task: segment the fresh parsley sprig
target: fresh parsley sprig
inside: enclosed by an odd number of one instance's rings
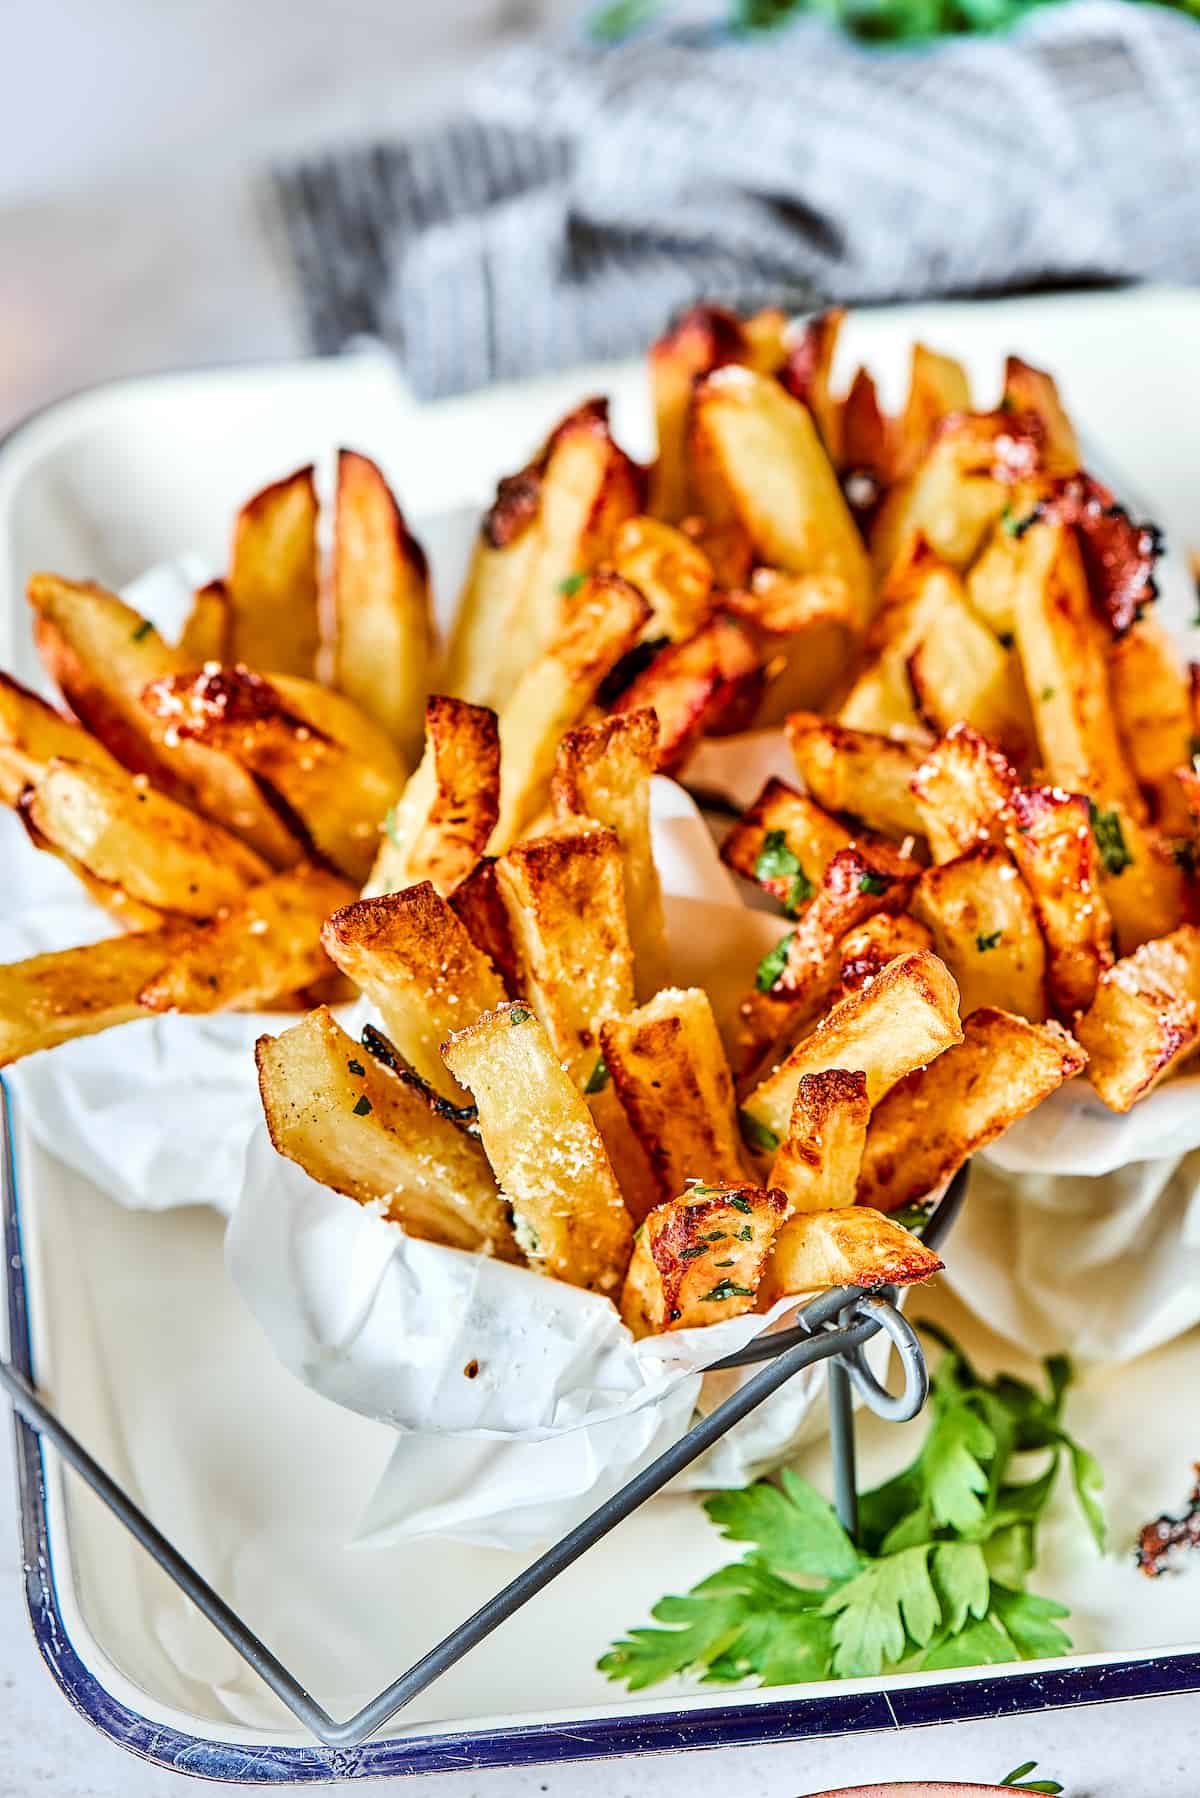
[[[950,1339],[927,1323],[925,1331],[945,1348],[932,1379],[929,1429],[920,1452],[908,1468],[860,1498],[860,1543],[851,1542],[830,1506],[812,1486],[791,1472],[707,1499],[704,1509],[727,1539],[754,1545],[742,1560],[720,1569],[682,1596],[664,1597],[651,1613],[657,1627],[632,1628],[599,1662],[600,1671],[636,1691],[682,1674],[710,1684],[756,1678],[764,1685],[1004,1662],[1062,1654],[1072,1645],[1060,1625],[1066,1607],[1024,1589],[1036,1559],[1037,1531],[1065,1463],[1069,1467],[1084,1520],[1099,1549],[1105,1542],[1100,1470],[1093,1456],[1067,1432],[1061,1417],[1072,1368],[1063,1356],[1045,1362],[1046,1393],[1009,1374],[985,1380]],[[1049,1458],[1034,1479],[1013,1479],[1013,1458],[1040,1451]]]

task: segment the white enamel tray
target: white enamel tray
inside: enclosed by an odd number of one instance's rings
[[[594,1670],[595,1659],[666,1590],[681,1590],[731,1555],[690,1497],[654,1500],[431,1690],[387,1739],[352,1751],[313,1747],[101,1508],[22,1424],[17,1427],[30,1613],[47,1664],[73,1702],[116,1740],[163,1763],[220,1777],[282,1783],[877,1728],[1200,1686],[1194,1580],[1146,1582],[1119,1553],[1099,1563],[1076,1525],[1067,1496],[1048,1526],[1035,1586],[1071,1605],[1074,1658],[1001,1670],[743,1692],[725,1688],[623,1697]],[[331,1710],[347,1714],[515,1573],[518,1562],[502,1553],[431,1541],[382,1552],[349,1546],[359,1511],[390,1450],[388,1432],[316,1398],[281,1370],[223,1273],[220,1219],[202,1211],[124,1212],[32,1143],[17,1116],[6,1242],[11,1352],[102,1462]],[[26,576],[39,565],[117,585],[186,547],[221,566],[232,511],[253,488],[311,458],[326,469],[341,442],[378,457],[449,585],[461,537],[446,515],[480,506],[563,410],[590,391],[612,394],[617,431],[635,454],[650,447],[641,367],[598,368],[416,409],[382,355],[351,359],[128,382],[65,402],[21,428],[0,452],[0,664],[37,678],[22,594]],[[1056,372],[1098,469],[1165,528],[1172,551],[1164,583],[1167,609],[1180,624],[1192,609],[1181,553],[1200,517],[1200,296],[1149,292],[896,309],[855,316],[847,333],[846,359],[868,358],[894,402],[914,335],[964,357],[983,395],[995,390],[1004,353],[1012,349]],[[1146,1517],[1182,1497],[1197,1450],[1200,1332],[1125,1368],[1087,1375],[1072,1400],[1072,1424],[1104,1465],[1114,1543],[1125,1545]],[[987,1366],[1017,1360],[944,1293],[921,1294],[913,1313],[940,1317]],[[870,1482],[899,1465],[921,1423],[898,1430],[863,1421],[862,1477]],[[801,1462],[818,1485],[828,1480],[823,1448]]]

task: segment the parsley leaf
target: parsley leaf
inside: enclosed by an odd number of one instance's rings
[[[347,1063],[348,1070],[355,1075],[361,1076],[365,1075],[365,1066],[356,1059],[349,1059]]]
[[[354,1115],[365,1116],[371,1113],[372,1109],[372,1105],[370,1099],[363,1093],[358,1099],[352,1109]]]
[[[585,1094],[590,1096],[603,1090],[608,1084],[611,1076],[602,1054],[598,1059],[589,1077],[584,1089]]]
[[[779,1138],[772,1129],[745,1109],[738,1109],[738,1121],[743,1140],[752,1151],[765,1155],[772,1154],[779,1148]]]
[[[868,1677],[880,1674],[885,1662],[896,1663],[904,1657],[907,1635],[919,1647],[927,1646],[942,1615],[928,1568],[930,1550],[927,1544],[905,1549],[867,1565],[862,1572],[830,1594],[821,1608],[824,1614],[833,1616],[833,1672],[840,1678]]]
[[[989,933],[977,933],[975,940],[977,951],[981,953],[987,952],[995,948],[1001,942],[1003,934],[1002,929]]]
[[[1030,1760],[1015,1768],[999,1782],[1001,1786],[1032,1792],[1053,1795],[1063,1794],[1064,1789],[1061,1783],[1049,1778],[1034,1780],[1026,1779],[1027,1775],[1035,1770],[1038,1762]]]
[[[754,1294],[752,1290],[736,1283],[728,1278],[719,1281],[708,1293],[702,1295],[702,1302],[725,1302],[734,1297],[753,1298]],[[732,1265],[731,1261],[723,1265]]]
[[[150,620],[142,619],[131,633],[131,642],[139,642],[146,638],[152,631],[154,627]]]
[[[782,1471],[779,1486],[760,1480],[745,1489],[721,1492],[703,1502],[704,1510],[726,1540],[754,1543],[776,1569],[834,1579],[850,1578],[862,1568],[862,1559],[843,1529],[832,1507],[805,1481],[786,1468]]]
[[[771,990],[782,974],[787,961],[789,948],[795,933],[789,932],[761,959],[756,971],[756,986],[758,991],[766,993]]]
[[[862,874],[858,882],[858,888],[859,892],[876,896],[882,896],[886,894],[890,883],[886,878],[871,872]]]
[[[801,904],[812,898],[816,889],[806,874],[798,857],[788,845],[784,830],[774,830],[766,833],[753,866],[754,878],[765,885],[782,881],[788,882],[786,892],[780,895],[788,911],[795,912]]]
[[[1134,860],[1125,841],[1120,815],[1117,810],[1102,810],[1089,800],[1089,814],[1092,831],[1103,865],[1110,875],[1119,876]]]
[[[558,584],[558,589],[561,594],[568,597],[573,597],[582,587],[588,579],[588,574],[584,572],[575,572],[562,579]]]
[[[515,1003],[509,1010],[508,1019],[510,1026],[518,1026],[530,1020],[533,1014],[529,1009]]]

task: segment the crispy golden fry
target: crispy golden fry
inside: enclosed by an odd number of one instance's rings
[[[615,575],[591,576],[577,595],[572,616],[544,654],[525,668],[499,718],[500,764],[500,815],[489,846],[493,854],[501,854],[546,804],[558,746],[563,736],[580,722],[604,678],[637,640],[649,614],[649,606],[638,591]]]
[[[872,560],[878,578],[883,579],[919,533],[941,559],[960,571],[971,565],[987,533],[1011,499],[1017,482],[1033,474],[1038,464],[1038,444],[1024,421],[1004,413],[983,414],[955,411],[942,418],[912,474],[892,487],[881,504],[871,529]]]
[[[843,308],[831,308],[808,319],[801,331],[790,333],[787,360],[779,376],[787,391],[804,405],[811,415],[830,461],[836,467],[842,466],[842,408],[832,395],[832,370],[838,341],[846,314]]]
[[[821,574],[798,575],[761,567],[755,571],[747,588],[724,595],[724,610],[744,623],[758,644],[765,685],[755,721],[760,727],[778,723],[792,710],[826,704],[843,691],[856,660],[859,631],[857,615],[844,583]]]
[[[934,863],[947,862],[977,846],[1003,840],[1006,808],[1016,785],[1016,775],[1003,754],[968,725],[960,723],[954,725],[925,755],[910,782],[923,833],[927,836]]]
[[[854,1203],[870,1113],[865,1072],[829,1069],[803,1076],[798,1083],[789,1126],[772,1163],[770,1185],[785,1192],[792,1212],[821,1212]]]
[[[267,864],[235,836],[155,791],[144,777],[104,770],[93,764],[54,759],[22,797],[22,808],[35,832],[102,882],[122,888],[132,899],[161,911],[198,919],[209,918],[271,872]]]
[[[618,525],[613,537],[611,559],[614,571],[641,591],[653,610],[643,632],[646,640],[666,638],[674,643],[687,640],[703,624],[712,608],[713,571],[702,549],[679,529],[651,516],[635,516]]]
[[[1143,943],[1170,933],[1184,918],[1187,903],[1185,870],[1176,857],[1174,847],[1157,830],[1130,817],[1115,806],[1106,811],[1094,806],[1091,813],[1093,836],[1099,848],[1099,885],[1111,917],[1118,955],[1127,955]]]
[[[410,532],[380,468],[366,457],[344,449],[338,453],[332,598],[333,626],[333,684],[386,732],[410,767],[421,754],[423,709],[430,689],[435,636],[431,612],[428,567],[422,548]]]
[[[853,842],[850,830],[807,796],[774,777],[767,782],[759,796],[725,838],[721,846],[721,858],[730,867],[772,895],[791,913],[799,912],[812,897],[835,855]]]
[[[1097,861],[1086,798],[1055,787],[1017,788],[1010,797],[1007,836],[1009,850],[1032,896],[1047,953],[1046,977],[1047,995],[1052,1010],[1067,1020],[1091,1003],[1100,974],[1111,964],[1111,918],[1097,879]]]
[[[849,996],[823,1019],[815,1030],[755,1087],[743,1103],[755,1146],[771,1152],[787,1134],[798,1081],[803,1075],[834,1067],[865,1071],[872,1105],[912,1068],[922,1066],[962,1039],[956,986],[945,966],[930,952],[920,952],[898,957],[869,986]]]
[[[186,739],[144,708],[141,695],[148,683],[184,671],[188,665],[180,651],[167,645],[149,621],[116,597],[93,585],[67,582],[54,575],[37,574],[29,582],[29,598],[35,613],[35,635],[41,658],[80,721],[120,762],[136,773],[148,774],[157,788],[233,830],[275,866],[289,866],[302,857],[302,842],[265,800],[251,775],[231,757]]]
[[[1018,579],[1023,563],[1020,541],[1005,525],[1002,519],[986,538],[980,552],[966,574],[966,592],[969,605],[976,615],[999,636],[1011,639],[1015,633],[1015,598]],[[1010,503],[1010,519],[1018,519],[1028,513],[1036,499],[1032,488],[1026,496],[1021,489]]]
[[[921,720],[915,708],[908,659],[948,607],[962,604],[962,583],[957,573],[937,557],[919,534],[890,576],[864,644],[862,667],[838,711],[838,721],[852,729],[884,735],[921,729]]]
[[[1026,363],[1017,356],[1008,356],[1005,368],[1003,406],[1012,413],[1034,415],[1043,427],[1042,462],[1051,474],[1071,474],[1079,469],[1081,462],[1079,447],[1072,424],[1062,404],[1056,384],[1049,374]]]
[[[35,794],[35,786],[31,782],[22,789],[14,809],[32,846],[41,852],[53,855],[63,864],[92,900],[125,930],[137,932],[155,931],[172,921],[172,915],[133,897],[121,885],[101,879],[64,848],[43,835],[31,820],[29,803]],[[0,777],[3,773],[5,751],[0,744]]]
[[[475,1096],[481,1136],[490,1161],[513,1212],[516,1240],[534,1267],[552,1277],[610,1294],[615,1292],[628,1261],[633,1228],[605,1150],[585,1099],[563,1068],[542,1025],[526,1005],[506,1003],[450,1037],[443,1051],[449,1071]]]
[[[841,406],[839,466],[844,476],[844,487],[856,508],[861,504],[855,497],[856,483],[865,496],[865,504],[869,505],[891,483],[895,461],[895,433],[891,422],[882,411],[875,382],[868,370],[860,366],[856,371]]]
[[[261,490],[242,507],[235,523],[227,583],[231,658],[263,672],[314,676],[320,639],[317,535],[318,503],[311,465]]]
[[[161,930],[129,934],[0,967],[0,1067],[78,1037],[94,1034],[146,1015],[137,994],[167,960],[181,939],[180,929],[169,926]]]
[[[16,806],[24,788],[39,777],[52,759],[60,758],[91,765],[114,774],[122,773],[120,765],[101,743],[78,724],[11,677],[0,672],[0,803]]]
[[[947,605],[910,654],[906,666],[916,711],[927,728],[940,733],[963,721],[1000,746],[1015,762],[1028,767],[1035,755],[1035,731],[1019,660],[971,611],[964,602]]]
[[[1200,929],[1189,924],[1158,940],[1146,942],[1101,975],[1091,1007],[1077,1020],[1076,1033],[1089,1058],[1088,1079],[1106,1105],[1123,1113],[1180,1065],[1200,1044]]]
[[[668,970],[663,899],[653,852],[650,824],[650,779],[657,761],[658,721],[652,709],[620,712],[601,722],[566,734],[558,748],[552,792],[556,818],[561,822],[588,816],[615,832],[622,851],[626,915],[634,956],[635,985],[639,998],[650,998],[667,980]]]
[[[615,701],[616,713],[652,708],[659,722],[658,767],[662,772],[678,772],[702,735],[724,735],[749,726],[758,708],[764,681],[761,652],[746,629],[733,616],[718,612],[688,643],[666,645]]]
[[[693,505],[688,469],[687,434],[693,388],[697,378],[726,363],[750,360],[755,352],[740,319],[723,308],[701,304],[690,309],[650,348],[649,361],[659,451],[651,472],[649,511],[656,517],[672,522],[678,522]]]
[[[493,965],[501,977],[508,998],[523,997],[525,975],[519,964],[505,906],[499,890],[495,858],[482,857],[471,872],[449,896],[449,903],[475,945]]]
[[[754,1306],[767,1257],[787,1210],[784,1194],[733,1181],[696,1184],[650,1211],[639,1233],[621,1297],[621,1316],[635,1337],[706,1325],[742,1314]]]
[[[741,320],[741,327],[745,343],[743,358],[748,366],[763,374],[778,374],[787,360],[792,329],[791,319],[786,311],[777,307],[767,307]]]
[[[364,894],[371,896],[429,880],[441,895],[448,896],[471,874],[488,843],[499,815],[500,749],[497,719],[491,710],[444,696],[434,696],[425,704],[425,751],[399,802],[384,821],[384,833]]]
[[[366,879],[374,859],[379,825],[403,790],[403,768],[381,733],[360,715],[347,730],[351,707],[341,696],[323,692],[318,704],[310,701],[309,683],[269,682],[246,668],[211,668],[193,674],[169,676],[151,683],[142,695],[146,709],[180,737],[199,741],[236,759],[297,827],[306,833],[311,850],[357,883]],[[329,721],[355,740],[353,746],[327,733]],[[360,748],[369,741],[377,759],[367,761]],[[316,710],[326,723],[315,723],[311,712]]]
[[[832,591],[837,586],[844,594],[857,630],[865,628],[873,605],[867,555],[809,410],[773,380],[740,367],[727,366],[700,380],[694,389],[689,431],[690,466],[706,513],[719,522],[734,518],[746,529],[759,561],[789,573],[821,576]]]
[[[396,1077],[341,1029],[327,1008],[322,1006],[278,1036],[260,1036],[256,1052],[261,1100],[273,1146],[325,1186],[373,1208],[410,1235],[460,1249],[519,1259],[500,1196],[479,1143],[432,1107],[413,1084]]]
[[[831,720],[804,713],[794,713],[786,720],[786,733],[798,769],[808,791],[823,806],[832,812],[845,812],[861,819],[869,828],[898,837],[920,834],[924,828],[909,783],[924,757],[926,745],[853,730]]]
[[[1045,1017],[1046,952],[1033,899],[1006,849],[984,844],[953,860],[925,870],[912,897],[912,913],[932,931],[934,950],[952,972],[960,993],[960,1013],[963,1018],[981,1006],[1004,1009],[1037,1022]]]
[[[897,474],[904,476],[917,466],[942,422],[952,415],[969,413],[971,404],[970,385],[965,369],[956,359],[932,350],[921,342],[912,345],[909,389],[904,409],[897,420],[895,429]]]
[[[1076,1041],[1056,1023],[1036,1024],[989,1007],[976,1010],[965,1022],[962,1043],[902,1080],[876,1107],[870,1120],[857,1202],[889,1212],[921,1200],[938,1189],[970,1155],[985,1147],[1085,1065],[1087,1057]]]
[[[784,1141],[791,1120],[795,1091],[804,1073],[819,1073],[826,1068],[861,1070],[867,1075],[867,1095],[873,1105],[912,1068],[920,1068],[953,1044],[963,1042],[963,1028],[959,1023],[959,992],[945,966],[927,951],[896,957],[870,985],[842,1000],[742,1102],[756,1146],[767,1154]]]
[[[1167,830],[1186,829],[1186,809],[1181,806],[1172,771],[1190,762],[1193,725],[1189,682],[1173,643],[1161,622],[1151,613],[1145,615],[1109,647],[1108,668],[1112,700],[1120,733],[1136,778],[1152,797],[1156,820]]]
[[[1145,807],[1126,762],[1114,720],[1108,685],[1106,646],[1110,633],[1093,612],[1078,544],[1069,526],[1047,522],[1031,525],[1020,538],[1014,602],[1016,641],[1033,710],[1042,762],[1052,780],[1071,791],[1086,792],[1101,806],[1118,805],[1135,820],[1145,816]]]
[[[745,1178],[734,1111],[732,1079],[707,995],[699,989],[666,988],[641,1009],[603,1023],[600,1034],[605,1069],[652,1170],[660,1196],[673,1197],[689,1180],[709,1178],[737,1182]]]
[[[719,522],[700,515],[692,515],[681,520],[679,527],[681,533],[702,550],[711,566],[714,585],[719,591],[728,592],[744,588],[750,579],[754,564],[754,551],[744,527],[735,518]]]
[[[779,1232],[763,1281],[761,1305],[767,1309],[780,1298],[843,1286],[873,1287],[912,1284],[928,1279],[945,1264],[908,1229],[861,1203],[833,1210],[804,1212],[790,1218]]]
[[[192,604],[180,634],[178,647],[180,655],[188,665],[200,666],[209,661],[223,662],[230,659],[231,627],[229,598],[225,581],[214,580],[199,588],[194,594]]]
[[[267,1007],[287,995],[329,978],[335,972],[321,944],[321,928],[328,914],[352,901],[354,890],[327,870],[302,864],[261,882],[208,924],[195,931],[140,990],[138,1003],[151,1012],[176,1011],[190,1014]]]
[[[932,934],[926,926],[906,912],[892,913],[880,910],[846,933],[839,944],[840,971],[836,1002],[872,981],[895,956],[932,948]]]
[[[511,933],[526,974],[525,990],[560,1059],[581,1088],[591,1085],[600,1055],[599,1027],[608,1019],[631,1009],[634,1002],[633,961],[626,918],[622,858],[617,835],[597,823],[579,820],[517,844],[495,863],[499,890],[507,908]]]
[[[482,520],[448,646],[442,682],[449,693],[475,705],[494,704],[502,698],[509,642],[539,550],[538,514],[543,476],[535,465],[501,481],[493,504]]]
[[[382,1015],[385,1031],[418,1074],[442,1094],[461,1104],[464,1096],[441,1059],[441,1046],[448,1036],[504,1000],[500,976],[470,938],[455,913],[428,882],[397,893],[359,900],[331,914],[322,929],[322,942],[331,960],[362,990]]]

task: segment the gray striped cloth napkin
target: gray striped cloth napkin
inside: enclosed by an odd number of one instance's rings
[[[1078,0],[1035,13],[1005,37],[951,39],[925,49],[866,49],[815,17],[769,36],[733,37],[712,28],[676,28],[614,46],[532,41],[499,54],[467,93],[462,115],[428,134],[313,157],[275,172],[273,185],[316,350],[330,352],[367,333],[395,346],[417,393],[429,397],[640,348],[682,304],[702,296],[737,304],[856,302],[1103,280],[1200,278],[1200,26],[1181,14],[1121,0]]]

